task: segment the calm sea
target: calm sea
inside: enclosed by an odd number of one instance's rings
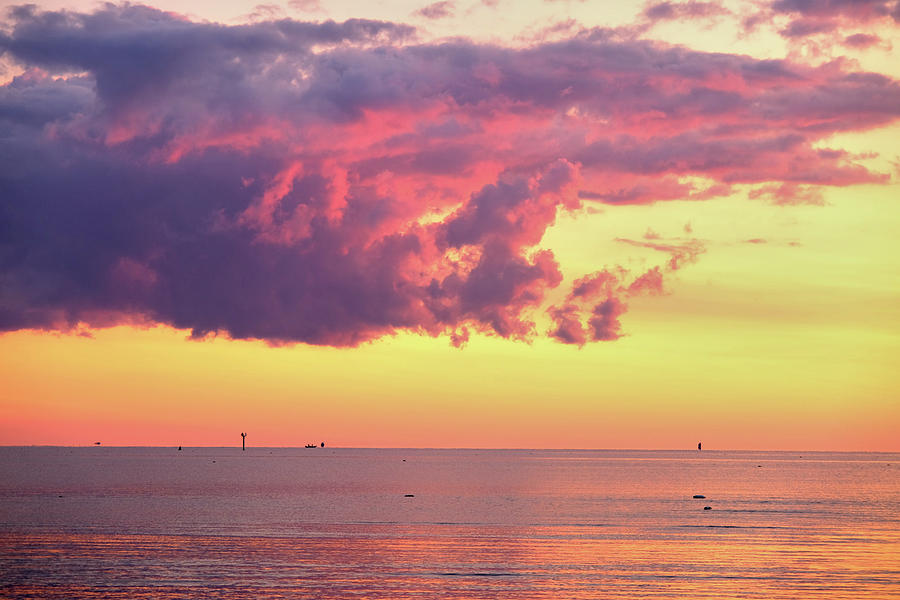
[[[690,451],[402,450],[331,449],[121,448],[0,447],[0,598],[178,598],[455,599],[782,598],[803,599],[900,598],[900,454]]]

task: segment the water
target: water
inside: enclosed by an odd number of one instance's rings
[[[796,598],[900,598],[900,454],[747,452],[268,449],[71,448],[6,448],[0,448],[0,598],[192,598],[441,599]]]

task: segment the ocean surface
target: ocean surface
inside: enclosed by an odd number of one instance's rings
[[[0,598],[117,598],[514,599],[760,598],[823,599],[900,598],[900,454],[803,452],[463,450],[342,449],[120,448],[0,447]]]

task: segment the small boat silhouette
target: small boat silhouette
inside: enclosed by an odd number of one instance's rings
[[[305,448],[317,448],[318,446],[314,444],[307,444],[306,443]]]

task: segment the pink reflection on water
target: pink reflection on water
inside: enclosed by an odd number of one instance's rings
[[[586,599],[688,598],[831,599],[900,597],[900,489],[895,456],[825,455],[804,458],[784,453],[755,453],[601,452],[333,451],[313,454],[290,449],[242,452],[219,449],[166,453],[158,449],[109,449],[105,450],[0,449],[0,597],[66,599],[200,598],[435,599]]]
[[[887,598],[896,595],[898,541],[895,533],[833,531],[800,539],[795,531],[786,534],[776,529],[687,528],[667,535],[627,528],[361,525],[310,529],[297,537],[124,536],[44,534],[5,535],[1,543],[4,587],[10,597],[65,598],[161,598],[207,597],[232,598],[374,598],[381,599],[434,598],[570,598],[574,600],[601,598]]]

